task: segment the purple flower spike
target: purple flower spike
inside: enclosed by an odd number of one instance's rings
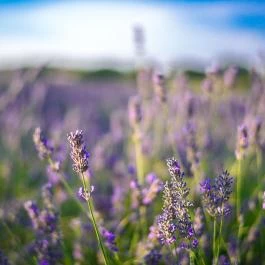
[[[209,192],[211,189],[211,180],[208,178],[206,179],[200,184],[201,190],[203,192]]]

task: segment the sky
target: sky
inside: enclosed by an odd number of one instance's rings
[[[101,1],[35,0],[20,0],[10,1],[0,0],[0,67],[4,67],[25,64],[47,62],[64,66],[76,66],[85,67],[97,61],[128,62],[133,60],[135,53],[132,30],[135,25],[141,25],[145,33],[147,57],[164,63],[191,58],[195,60],[214,60],[224,54],[252,59],[261,51],[265,50],[265,1],[209,1],[183,0],[175,1],[171,0],[161,1],[157,0],[149,1]]]

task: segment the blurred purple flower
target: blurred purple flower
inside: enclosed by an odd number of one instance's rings
[[[228,201],[232,192],[233,184],[233,179],[226,170],[223,173],[216,178],[214,184],[212,185],[209,178],[205,180],[199,185],[201,186],[202,198],[204,206],[209,214],[214,217],[227,215],[231,212],[231,208],[228,203]]]

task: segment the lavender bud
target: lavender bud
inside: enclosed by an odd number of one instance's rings
[[[35,233],[35,239],[33,247],[33,251],[37,256],[38,260],[38,264],[59,264],[62,258],[61,237],[61,233],[58,226],[59,222],[58,214],[55,210],[52,200],[53,198],[52,187],[50,183],[47,183],[42,189],[42,194],[44,209],[40,211],[36,205],[30,201],[25,203],[25,208],[27,211],[32,222]]]
[[[137,126],[141,121],[142,119],[142,114],[141,103],[139,97],[135,96],[130,98],[128,106],[129,120],[130,125],[133,127]]]
[[[106,244],[109,249],[114,252],[117,252],[118,250],[117,246],[115,241],[116,237],[114,234],[103,227],[101,229],[102,236],[105,241]]]
[[[78,196],[80,199],[80,200],[84,201],[88,201],[90,199],[91,195],[94,190],[94,186],[92,185],[90,189],[90,191],[85,190],[83,187],[80,187],[78,191]]]
[[[138,208],[141,204],[142,200],[142,194],[141,187],[137,179],[135,178],[133,178],[130,182],[131,196],[132,204],[132,208],[134,209]]]
[[[32,224],[35,230],[36,229],[38,228],[38,219],[37,219],[39,215],[39,210],[36,204],[37,203],[35,203],[31,201],[28,201],[24,203],[24,207],[28,214],[31,220]]]
[[[158,237],[161,243],[161,244],[165,244],[169,245],[175,242],[176,240],[175,234],[176,228],[176,226],[172,223],[172,219],[169,213],[165,212],[160,215],[159,215],[157,220],[158,232]]]
[[[33,141],[38,152],[40,159],[42,159],[46,158],[52,153],[53,149],[53,148],[48,145],[48,141],[47,140],[44,136],[43,133],[39,127],[37,128],[36,128],[33,134]]]
[[[71,148],[71,157],[74,163],[73,164],[73,170],[77,172],[77,173],[81,173],[85,172],[88,168],[88,162],[89,154],[86,150],[86,148],[84,144],[83,135],[83,131],[81,130],[77,130],[74,132],[70,132],[67,137]]]
[[[244,125],[242,125],[238,127],[237,140],[237,144],[235,154],[237,159],[240,160],[245,157],[247,149],[249,145],[249,136],[247,127]]]
[[[158,265],[162,257],[162,255],[161,255],[159,250],[157,249],[152,249],[144,258],[145,264],[148,265]]]
[[[219,265],[230,265],[231,264],[228,257],[224,255],[222,255],[219,257],[218,264]]]
[[[205,226],[204,223],[204,217],[202,208],[198,207],[195,212],[194,225],[194,229],[195,233],[198,237],[202,236]]]
[[[53,204],[52,200],[53,196],[53,191],[52,187],[53,188],[51,183],[49,183],[45,184],[42,188],[42,194],[43,202],[46,208],[51,209],[53,209]]]
[[[143,189],[142,194],[143,192],[143,204],[146,205],[150,205],[155,198],[158,193],[161,189],[162,188],[162,184],[160,180],[153,174],[151,174],[147,175],[147,178],[146,178],[149,183],[147,184],[151,185],[147,188]]]

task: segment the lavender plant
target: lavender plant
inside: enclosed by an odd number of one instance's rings
[[[213,250],[214,264],[218,263],[219,254],[220,246],[220,239],[222,236],[223,217],[229,215],[231,211],[231,208],[228,202],[232,192],[233,177],[232,179],[227,171],[225,171],[215,179],[214,184],[212,184],[210,179],[204,180],[201,184],[202,198],[204,207],[209,214],[213,217]],[[217,221],[217,217],[220,217],[219,233],[218,235],[219,239],[218,241],[218,245],[216,246],[217,235],[216,226]]]
[[[94,229],[98,242],[100,248],[104,257],[104,261],[106,265],[110,264],[109,263],[108,258],[102,239],[94,214],[94,208],[92,200],[91,193],[93,192],[94,188],[90,183],[88,178],[85,179],[84,173],[88,168],[88,161],[89,155],[84,144],[83,135],[82,131],[76,130],[78,131],[72,132],[67,136],[71,149],[71,157],[73,161],[73,170],[79,174],[80,174],[81,179],[83,187],[79,190],[79,194],[87,203],[90,216]]]
[[[185,240],[180,242],[179,243],[179,247],[191,250],[198,248],[198,243],[191,218],[189,212],[189,208],[194,205],[186,198],[189,194],[189,189],[184,179],[184,174],[181,170],[179,165],[176,159],[172,158],[167,160],[167,164],[169,172],[171,176],[170,181],[165,183],[163,193],[163,204],[162,213],[158,217],[157,223],[158,227],[158,237],[162,244],[171,245],[178,241],[177,233],[180,240]]]
[[[22,81],[28,71],[20,70],[18,79],[8,81],[15,89],[11,102],[8,98],[14,92],[4,88],[6,81],[0,80],[1,107],[0,125],[1,131],[0,150],[0,247],[8,257],[10,264],[25,265],[42,264],[126,264],[170,264],[264,264],[265,233],[264,228],[265,191],[264,170],[265,136],[263,123],[265,91],[264,79],[259,68],[246,73],[240,68],[211,65],[205,74],[184,72],[179,69],[168,70],[166,75],[154,74],[153,68],[143,62],[145,53],[143,28],[139,27],[136,33],[136,51],[139,56],[135,83],[127,76],[120,85],[111,80],[99,84],[93,83],[93,89],[83,89],[76,83],[56,82],[58,75],[52,71],[33,86],[33,82]],[[86,142],[91,148],[93,155],[91,159],[85,145],[83,132],[78,130],[68,135],[74,170],[80,178],[69,177],[64,141],[60,142],[64,133],[85,124],[90,132]],[[37,124],[42,124],[44,129],[52,132],[53,137],[47,139],[40,128],[36,128],[33,135],[33,142],[46,170],[40,170],[40,163],[35,153],[31,153],[30,134]],[[177,152],[177,160],[173,158],[166,161],[171,177],[168,181],[161,176],[165,175],[166,169],[163,159]],[[233,178],[225,171],[213,180],[205,179],[200,185],[201,179],[227,167]],[[43,188],[42,194],[39,198],[39,188],[48,178],[49,184]],[[0,264],[8,263],[0,252]],[[138,88],[135,97],[129,98],[134,92],[134,83]],[[28,215],[33,233],[28,233]],[[163,188],[163,200],[158,198]],[[33,200],[25,203],[26,216],[23,205],[29,198]],[[91,100],[88,107],[87,98],[96,100]],[[127,98],[129,115],[126,111]],[[101,177],[92,179],[92,175]]]
[[[32,224],[35,234],[35,241],[32,247],[33,253],[37,256],[39,265],[44,265],[61,264],[62,259],[63,255],[62,246],[62,238],[61,233],[59,227],[59,217],[58,213],[55,208],[53,201],[52,185],[49,183],[44,185],[42,189],[43,210],[40,210],[36,204],[31,201],[27,201],[24,206],[31,220]]]

